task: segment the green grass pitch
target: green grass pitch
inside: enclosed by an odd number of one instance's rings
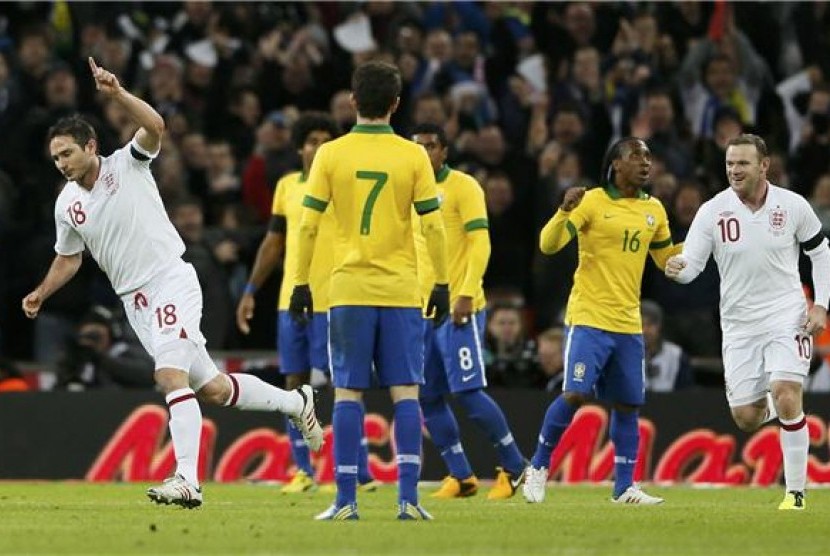
[[[34,483],[4,482],[0,484],[0,554],[172,554],[275,554],[366,555],[426,554],[433,555],[542,554],[612,554],[787,555],[830,554],[830,490],[809,490],[806,512],[778,512],[782,489],[695,489],[683,487],[648,487],[646,491],[666,497],[666,504],[656,507],[614,506],[608,501],[609,487],[549,486],[546,502],[530,506],[519,496],[507,501],[486,501],[485,491],[470,499],[439,501],[426,497],[435,487],[422,487],[422,503],[436,518],[431,522],[396,522],[395,517],[396,490],[388,485],[376,492],[359,495],[360,522],[314,522],[311,517],[328,506],[332,494],[281,495],[275,486],[240,484],[205,484],[205,505],[195,511],[151,504],[144,496],[145,484]]]

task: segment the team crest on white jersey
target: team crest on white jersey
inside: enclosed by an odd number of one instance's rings
[[[786,225],[787,219],[787,211],[778,206],[769,212],[769,222],[773,232],[783,230]]]
[[[114,193],[118,190],[118,184],[114,174],[112,173],[108,173],[103,175],[100,179],[104,186],[106,193],[110,195]]]
[[[656,222],[656,218],[652,215],[650,214],[646,214],[646,222],[648,227],[650,228],[654,227]]]

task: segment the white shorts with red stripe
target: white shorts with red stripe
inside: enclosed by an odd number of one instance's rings
[[[220,373],[204,348],[206,341],[200,329],[203,303],[201,290],[195,270],[190,264],[178,259],[168,271],[157,276],[138,290],[121,296],[129,323],[135,331],[141,343],[154,360],[156,369],[171,368],[182,370],[190,374],[190,386],[196,391]]]

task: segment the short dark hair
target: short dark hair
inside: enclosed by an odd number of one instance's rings
[[[447,148],[448,144],[446,133],[443,127],[435,124],[427,123],[423,123],[415,126],[409,135],[413,136],[419,134],[434,134],[443,148]]]
[[[357,106],[357,110],[360,116],[368,118],[379,118],[388,114],[401,92],[402,84],[400,72],[395,65],[377,60],[364,63],[357,67],[352,76],[352,90]]]
[[[732,146],[745,145],[755,145],[760,160],[769,156],[768,148],[764,140],[760,136],[753,134],[742,134],[730,140],[727,144],[727,149]]]
[[[91,140],[98,140],[96,131],[89,122],[78,114],[76,114],[59,119],[55,124],[50,127],[47,134],[47,144],[54,138],[58,136],[71,136],[77,144],[83,147]]]
[[[604,185],[609,185],[614,183],[613,161],[621,159],[624,156],[625,148],[635,141],[644,141],[640,138],[632,136],[628,136],[620,139],[613,144],[606,153],[602,163],[600,181]]]
[[[328,132],[332,138],[336,138],[341,134],[341,130],[334,118],[327,113],[315,111],[302,113],[292,128],[292,141],[297,149],[301,149],[305,143],[309,135],[315,131],[321,131]]]

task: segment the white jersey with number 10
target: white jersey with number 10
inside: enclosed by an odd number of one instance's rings
[[[758,211],[753,212],[742,202],[731,188],[724,190],[703,205],[695,217],[684,244],[683,255],[688,265],[679,276],[681,282],[689,282],[702,271],[710,255],[714,256],[721,277],[720,296],[721,325],[725,339],[752,336],[780,328],[781,323],[806,314],[806,301],[801,284],[798,265],[800,244],[816,236],[821,230],[821,224],[808,202],[800,195],[768,183],[769,187],[765,203]]]

